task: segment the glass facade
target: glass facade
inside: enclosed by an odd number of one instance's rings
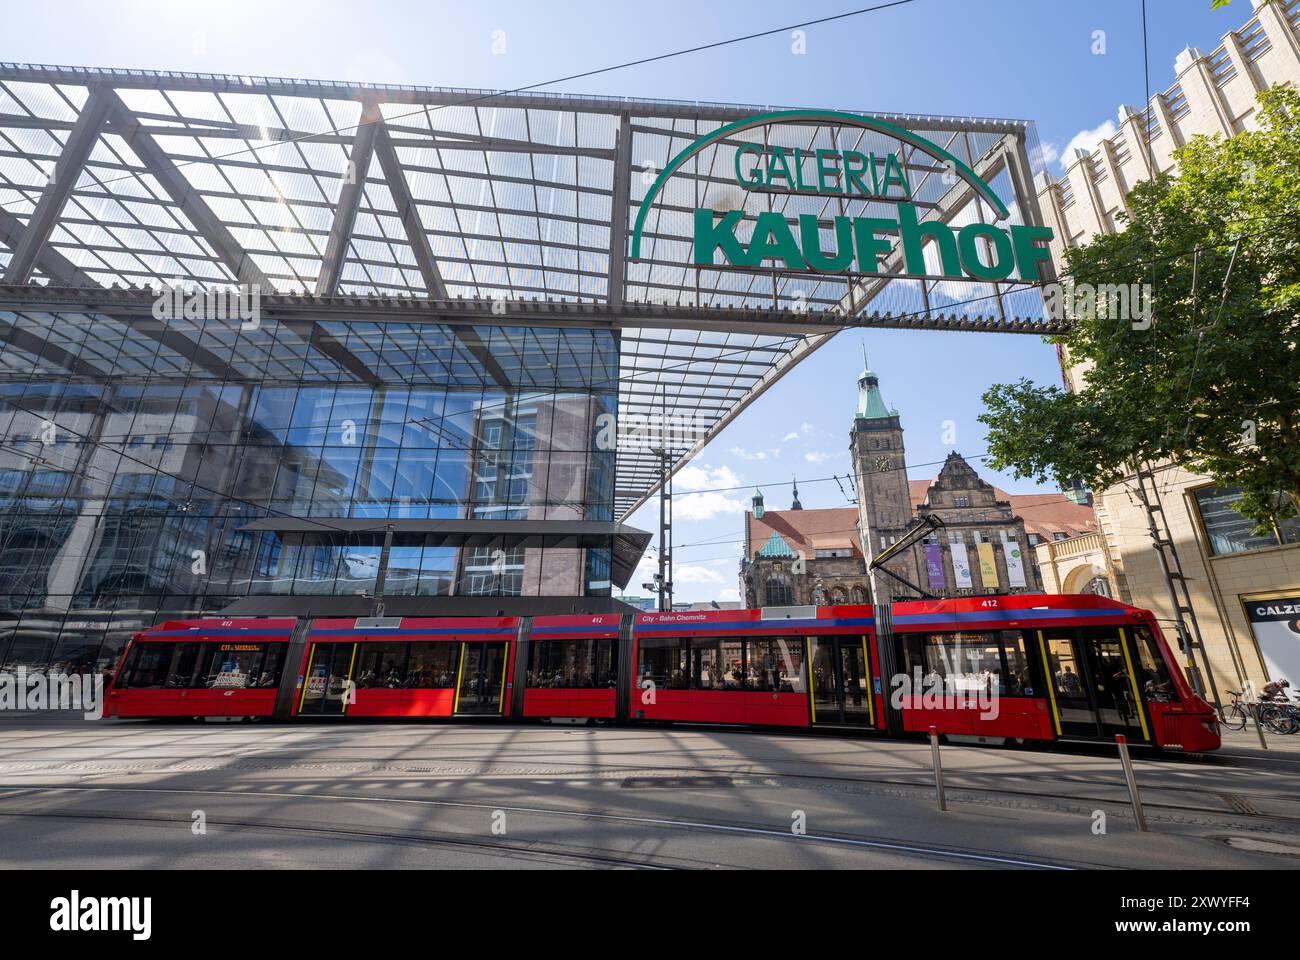
[[[1274,531],[1262,534],[1256,533],[1255,522],[1237,512],[1234,506],[1241,498],[1241,487],[1229,485],[1200,488],[1193,493],[1205,531],[1211,554],[1217,556],[1244,552],[1300,542],[1300,518],[1293,517],[1279,522]]]
[[[618,342],[609,331],[320,320],[309,318],[241,325],[237,320],[156,321],[151,316],[0,311],[0,664],[101,670],[111,664],[130,633],[162,620],[213,613],[248,595],[359,596],[375,590],[385,520],[613,520],[615,451],[597,449],[597,416],[617,412]],[[399,533],[391,546],[384,596],[609,595],[609,550],[526,548],[490,541],[463,548],[440,546],[430,533]],[[247,524],[267,518],[309,518],[321,522],[311,533],[248,532]],[[330,518],[374,518],[375,534],[331,528]]]

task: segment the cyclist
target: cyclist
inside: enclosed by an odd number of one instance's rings
[[[1267,701],[1280,700],[1287,701],[1287,695],[1283,692],[1290,687],[1289,681],[1285,679],[1272,680],[1260,690],[1260,701]]]

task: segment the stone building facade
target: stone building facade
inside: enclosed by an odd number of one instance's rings
[[[859,377],[859,404],[850,432],[858,505],[805,511],[795,495],[790,511],[766,511],[763,495],[757,491],[745,519],[745,552],[741,568],[741,594],[746,607],[879,602],[918,595],[897,578],[868,569],[868,560],[896,542],[930,514],[944,522],[938,532],[886,562],[891,573],[931,594],[945,596],[1042,591],[1044,585],[1031,548],[1046,541],[1064,540],[1096,529],[1090,507],[1060,494],[1009,495],[988,483],[959,455],[952,452],[934,479],[908,481],[904,437],[900,413],[885,406],[878,376],[867,367]]]
[[[1258,127],[1256,94],[1277,83],[1300,88],[1300,0],[1252,1],[1252,17],[1238,29],[1227,32],[1210,52],[1189,46],[1174,61],[1175,82],[1143,108],[1120,106],[1117,133],[1101,141],[1095,150],[1064,158],[1065,176],[1040,173],[1036,180],[1038,202],[1046,224],[1054,229],[1053,258],[1060,272],[1065,250],[1121,228],[1128,194],[1137,183],[1174,167],[1174,152],[1197,134],[1229,136]],[[1219,691],[1234,690],[1283,675],[1300,685],[1300,629],[1265,612],[1300,604],[1300,523],[1280,523],[1270,536],[1254,536],[1245,520],[1230,509],[1236,492],[1172,463],[1157,467],[1153,478],[1191,596],[1191,605]],[[1168,627],[1175,613],[1133,477],[1094,496],[1099,536],[1038,548],[1064,585],[1105,573],[1119,599],[1153,611]],[[1063,361],[1064,380],[1072,390],[1080,387],[1087,370]]]

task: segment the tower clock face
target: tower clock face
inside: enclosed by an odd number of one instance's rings
[[[882,473],[891,470],[893,466],[892,458],[888,457],[880,457],[875,460],[875,470]]]

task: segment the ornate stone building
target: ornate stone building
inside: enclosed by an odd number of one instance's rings
[[[762,492],[756,492],[745,520],[745,553],[741,568],[741,594],[746,607],[876,602],[917,595],[891,576],[867,569],[868,557],[879,554],[931,514],[944,522],[938,532],[886,562],[888,570],[934,595],[955,596],[990,593],[1042,592],[1045,588],[1033,547],[1096,531],[1091,506],[1061,494],[1009,495],[988,483],[957,453],[950,454],[936,478],[909,482],[900,413],[887,407],[881,395],[879,377],[867,367],[859,377],[859,403],[849,437],[856,478],[857,506],[812,510],[800,507],[796,486],[790,511],[766,511]]]

